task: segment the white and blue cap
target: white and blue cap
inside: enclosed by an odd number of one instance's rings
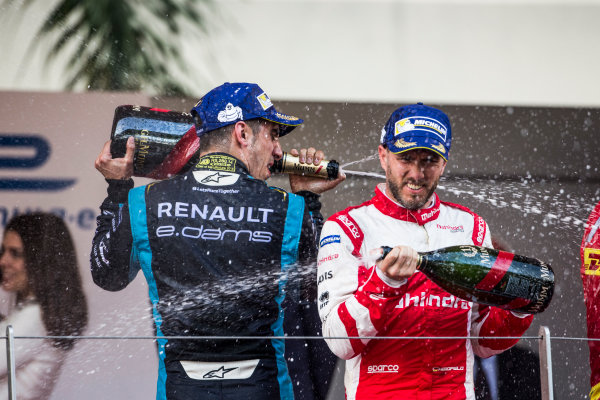
[[[386,146],[392,153],[399,153],[415,149],[425,149],[430,150],[440,155],[443,159],[447,161],[451,143],[451,126],[448,116],[442,111],[432,107],[427,106],[422,103],[404,106],[397,109],[391,115],[382,131],[381,140],[381,144]]]
[[[207,93],[194,107],[191,112],[195,122],[197,134],[199,137],[209,132],[225,126],[234,124],[239,121],[245,121],[259,118],[280,124],[280,136],[284,136],[302,123],[303,119],[281,113],[276,110],[269,97],[256,83],[231,83],[227,82]]]

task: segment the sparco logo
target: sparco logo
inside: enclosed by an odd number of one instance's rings
[[[372,374],[377,373],[398,373],[399,369],[399,365],[391,365],[393,364],[388,365],[384,364],[385,365],[374,365],[368,366],[368,373]]]
[[[484,239],[485,231],[485,222],[482,218],[478,217],[477,220],[478,229],[477,236],[477,242],[478,244],[482,244]]]
[[[336,218],[341,222],[349,229],[351,233],[354,238],[358,238],[360,237],[360,233],[358,229],[354,224],[348,217],[344,215],[341,215]]]

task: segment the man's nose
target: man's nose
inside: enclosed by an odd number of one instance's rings
[[[416,162],[411,163],[409,169],[409,176],[414,179],[418,180],[423,179],[425,175],[424,173],[425,169],[423,165],[418,161],[414,161]]]
[[[278,160],[282,158],[283,156],[283,152],[280,144],[279,141],[277,141],[274,146],[273,153],[272,153],[275,159]]]

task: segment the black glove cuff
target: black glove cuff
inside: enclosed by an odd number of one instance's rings
[[[296,193],[294,193],[303,197],[307,206],[307,209],[311,212],[319,212],[321,209],[320,194],[315,193],[310,191],[300,191]]]
[[[106,179],[108,186],[107,191],[109,199],[117,203],[123,203],[127,202],[128,194],[129,190],[134,187],[134,182],[132,178],[124,180],[116,179]]]

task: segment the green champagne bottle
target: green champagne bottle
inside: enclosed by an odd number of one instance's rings
[[[449,293],[469,301],[495,306],[504,309],[531,314],[543,312],[549,305],[553,294],[554,286],[554,273],[549,265],[539,260],[518,255],[509,252],[471,245],[462,245],[443,248],[433,251],[419,253],[419,261],[418,270],[422,272],[432,281]],[[391,251],[391,247],[383,246],[382,259]]]

